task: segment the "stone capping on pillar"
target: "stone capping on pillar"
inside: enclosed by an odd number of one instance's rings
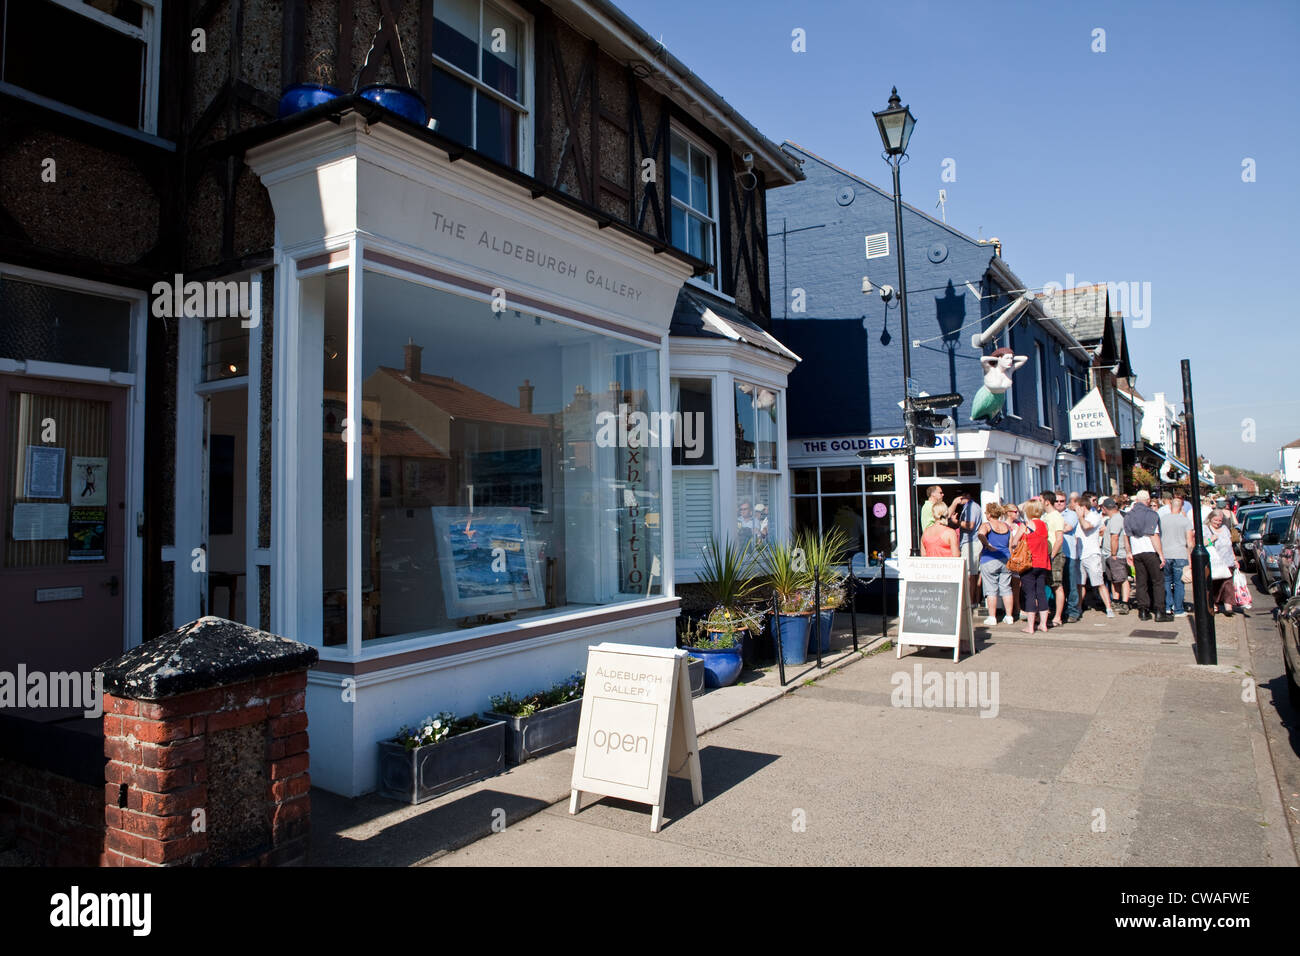
[[[103,864],[110,866],[246,865],[299,865],[306,860],[310,823],[310,775],[305,705],[306,671],[319,660],[316,648],[210,615],[183,626],[96,668],[104,675],[105,818],[106,830]]]

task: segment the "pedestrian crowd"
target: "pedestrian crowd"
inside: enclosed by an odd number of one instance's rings
[[[986,627],[1023,621],[1028,634],[1078,622],[1091,606],[1111,619],[1136,607],[1139,619],[1169,622],[1189,611],[1190,559],[1194,544],[1192,505],[1183,490],[1175,488],[1154,501],[1149,491],[1103,498],[1091,492],[1043,491],[1021,504],[988,501],[983,507],[968,494],[959,493],[949,506],[940,485],[932,485],[921,511],[922,555],[965,558],[973,603],[987,605]],[[1234,584],[1239,569],[1233,549],[1235,521],[1225,501],[1206,498],[1201,508],[1211,573],[1211,613],[1231,614],[1240,597]]]

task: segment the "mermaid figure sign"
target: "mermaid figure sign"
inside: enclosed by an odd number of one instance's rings
[[[984,370],[983,384],[974,397],[972,404],[971,419],[993,422],[1000,415],[1005,403],[1006,391],[1012,387],[1012,375],[1028,361],[1028,356],[1014,354],[1013,349],[1002,347],[987,355],[981,356],[981,364]]]

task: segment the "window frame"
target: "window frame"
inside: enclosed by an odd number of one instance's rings
[[[523,29],[522,54],[526,58],[519,71],[522,98],[514,100],[431,51],[431,59],[425,68],[443,70],[455,79],[470,86],[473,96],[471,108],[473,142],[465,145],[478,151],[478,122],[477,95],[484,94],[520,114],[518,141],[519,161],[515,169],[532,176],[534,166],[535,118],[536,114],[535,93],[535,19],[522,8],[507,0],[476,0],[478,7],[478,27],[476,41],[478,53],[478,69],[482,73],[483,57],[482,37],[484,4],[491,3],[521,23]],[[436,1],[432,12],[436,15],[437,7]]]
[[[721,205],[719,187],[718,151],[675,121],[670,122],[668,151],[669,155],[668,184],[668,220],[671,234],[672,210],[680,206],[686,215],[700,217],[699,211],[673,196],[672,183],[672,147],[674,138],[680,138],[688,147],[688,171],[690,163],[690,148],[702,153],[709,159],[709,176],[713,209],[707,220],[712,224],[713,248],[713,264],[712,281],[707,277],[691,276],[687,282],[714,293],[725,294],[722,285],[721,242]],[[674,248],[689,254],[687,249],[676,244],[677,236],[670,236],[670,242]]]
[[[161,54],[161,12],[162,0],[132,0],[143,9],[142,26],[136,27],[77,0],[47,0],[56,5],[124,35],[138,40],[144,44],[144,57],[141,66],[140,122],[137,126],[131,127],[83,109],[35,92],[14,83],[0,79],[0,92],[7,92],[71,116],[111,129],[138,135],[157,136]],[[7,12],[7,5],[0,12]]]
[[[1037,410],[1039,427],[1050,428],[1050,414],[1048,404],[1049,398],[1046,383],[1046,374],[1047,366],[1045,358],[1045,350],[1042,343],[1035,341],[1035,358],[1037,377],[1036,390],[1038,394]]]
[[[671,464],[667,482],[667,497],[671,505],[674,495],[674,483],[678,472],[712,473],[713,516],[711,533],[713,537],[721,538],[721,484],[722,480],[718,438],[719,421],[718,396],[720,375],[690,370],[668,371],[669,390],[667,406],[672,406],[672,384],[683,380],[708,381],[710,390],[710,439],[714,460],[712,464]],[[678,515],[674,513],[671,545],[675,560],[675,569],[698,570],[701,564],[701,555],[683,555],[676,552],[678,532]],[[667,411],[674,412],[676,407],[667,407]]]

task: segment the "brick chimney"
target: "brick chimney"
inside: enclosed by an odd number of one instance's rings
[[[535,387],[530,384],[530,380],[525,379],[524,383],[518,387],[519,395],[519,408],[527,413],[531,413],[533,409],[533,398]]]
[[[422,347],[414,345],[413,339],[408,339],[408,343],[403,347],[404,357],[404,374],[407,379],[413,381],[419,381],[421,376],[421,359]]]

